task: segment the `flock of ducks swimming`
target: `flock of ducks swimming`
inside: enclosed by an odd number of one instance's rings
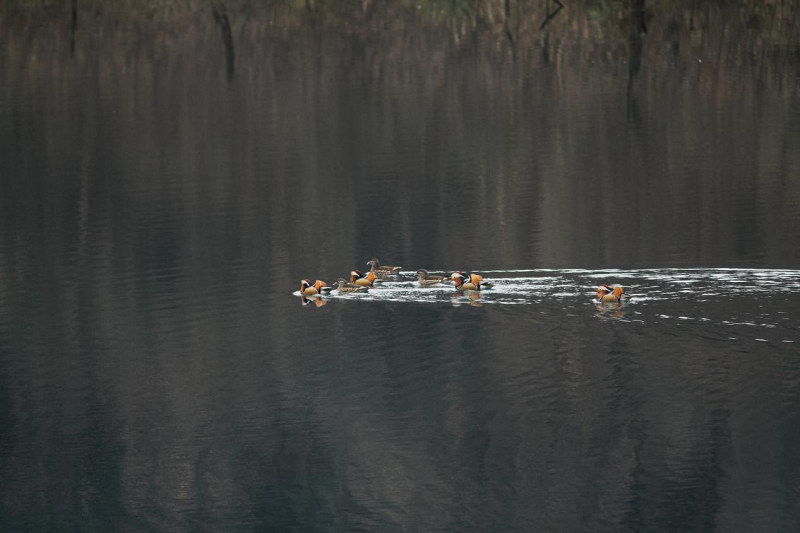
[[[373,288],[376,281],[399,275],[403,267],[399,266],[382,265],[377,258],[372,258],[366,264],[372,268],[365,274],[358,269],[351,271],[349,281],[344,278],[340,278],[330,286],[326,282],[317,279],[313,284],[309,278],[301,280],[300,294],[305,297],[329,294],[333,289],[341,293],[351,293],[366,292]],[[446,283],[453,283],[456,291],[479,291],[493,288],[492,282],[484,281],[481,275],[473,273],[465,273],[459,270],[448,276],[430,274],[427,269],[421,268],[416,272],[419,286],[428,287]],[[622,303],[626,295],[622,287],[603,284],[597,288],[596,301],[602,303]]]

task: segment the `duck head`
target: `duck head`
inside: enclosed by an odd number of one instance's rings
[[[367,263],[366,262],[367,266],[372,266],[373,269],[379,267],[380,265],[380,263],[378,259],[376,258],[371,258]]]
[[[420,281],[426,279],[428,276],[428,272],[426,269],[422,268],[417,271],[417,276]]]
[[[364,277],[364,274],[359,270],[357,269],[350,272],[350,283],[355,283],[356,280]]]
[[[607,284],[603,284],[597,288],[597,298],[600,299],[604,296],[608,294],[612,293],[612,291],[611,287]]]
[[[461,271],[456,271],[451,274],[451,278],[454,282],[456,288],[459,288],[464,282],[465,277]]]

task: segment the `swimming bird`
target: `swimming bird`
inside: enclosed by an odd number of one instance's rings
[[[339,293],[367,292],[370,287],[357,285],[352,283],[348,283],[344,278],[339,278],[335,284],[335,288],[337,289]]]
[[[372,258],[366,264],[371,266],[371,272],[378,276],[382,276],[395,275],[400,272],[402,268],[401,266],[397,266],[381,265],[377,258]]]
[[[597,294],[596,299],[598,302],[611,303],[616,303],[621,302],[626,298],[624,289],[620,286],[617,286],[613,288],[607,284],[603,284],[597,288]]]
[[[359,270],[357,269],[350,272],[350,283],[362,286],[372,287],[377,277],[373,272],[369,272],[365,275]]]
[[[437,275],[433,275],[429,274],[427,270],[422,268],[417,271],[418,281],[420,285],[425,286],[431,286],[445,282],[451,280],[443,276]]]
[[[471,290],[483,290],[492,288],[493,284],[490,282],[483,282],[482,276],[475,274],[465,274],[460,271],[456,271],[451,275],[451,279],[454,281],[456,290],[460,290],[464,291]]]
[[[320,280],[316,280],[312,286],[310,279],[302,279],[301,282],[300,293],[306,296],[311,296],[321,294],[327,294],[332,288],[328,286],[325,282]]]

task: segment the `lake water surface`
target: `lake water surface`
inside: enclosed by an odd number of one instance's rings
[[[784,10],[763,20],[740,8],[703,7],[687,1],[647,11],[647,33],[632,33],[626,2],[572,4],[543,30],[533,3],[516,13],[509,40],[488,1],[477,19],[368,1],[348,20],[328,12],[229,2],[225,13],[232,41],[209,7],[111,10],[96,0],[75,11],[43,2],[28,9],[0,6],[0,468],[0,530],[269,531],[795,531],[800,529],[800,51]],[[404,270],[366,294],[301,299],[297,292],[302,277],[334,281],[375,256]],[[457,269],[479,272],[496,285],[482,294],[457,294],[451,286],[420,288],[413,275],[421,267],[447,274]],[[594,304],[594,289],[601,283],[622,284],[632,297],[624,306]]]

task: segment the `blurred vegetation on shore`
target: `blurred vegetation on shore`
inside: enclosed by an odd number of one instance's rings
[[[539,39],[543,22],[560,7],[555,0],[0,0],[0,25],[33,25],[47,21],[68,20],[73,9],[92,23],[106,22],[122,28],[153,24],[184,28],[198,17],[209,17],[212,9],[221,7],[242,29],[257,30],[265,23],[272,31],[290,32],[305,29],[374,35],[404,33],[411,28],[433,30],[457,43],[479,34],[486,45],[503,46],[530,45]],[[666,33],[673,35],[681,30],[703,33],[710,31],[720,12],[724,12],[726,21],[740,25],[750,36],[770,45],[794,48],[795,54],[800,46],[800,5],[793,0],[651,0],[642,2],[646,20],[664,27]],[[627,22],[638,4],[635,0],[562,0],[565,7],[546,27],[549,31],[571,33],[574,38],[624,39],[627,35]]]
[[[790,0],[560,0],[566,6],[561,10],[556,0],[9,0],[0,0],[0,59],[31,68],[50,62],[49,70],[61,70],[65,58],[95,64],[112,62],[122,69],[137,57],[149,61],[160,58],[169,61],[182,71],[211,72],[256,76],[264,58],[301,54],[308,59],[338,56],[357,76],[390,79],[412,73],[435,77],[451,63],[469,56],[483,65],[490,77],[514,64],[528,69],[548,65],[562,67],[632,64],[631,73],[645,65],[653,76],[679,67],[685,74],[714,65],[715,78],[731,88],[725,79],[744,69],[763,69],[766,78],[790,87],[797,85],[797,67],[800,63],[800,3]]]

